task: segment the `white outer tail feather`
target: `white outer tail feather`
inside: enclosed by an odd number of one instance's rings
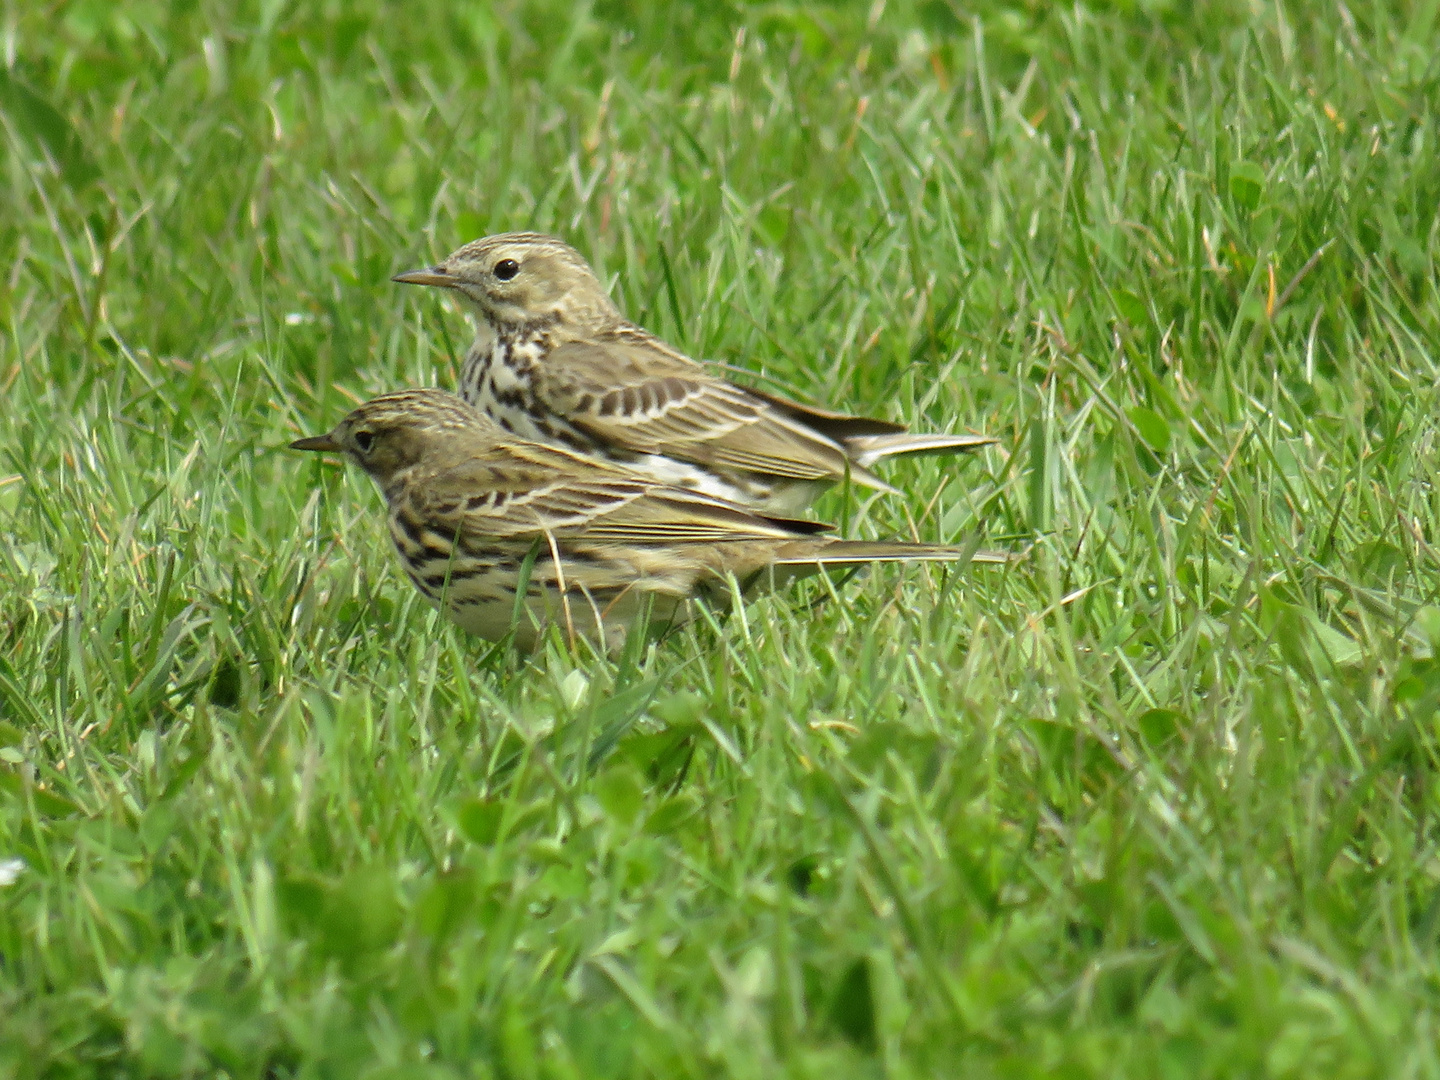
[[[917,453],[933,453],[975,450],[999,442],[995,437],[979,435],[947,434],[922,434],[904,432],[891,434],[853,436],[844,440],[846,448],[855,455],[855,461],[863,468],[869,468],[882,459],[897,455]]]
[[[889,542],[852,541],[836,540],[817,548],[815,542],[799,541],[809,549],[788,556],[782,551],[775,561],[776,566],[832,566],[855,565],[879,562],[954,562],[967,561],[989,564],[1006,564],[1016,560],[1017,556],[1008,553],[982,550],[969,553],[967,549],[936,545],[911,545]]]

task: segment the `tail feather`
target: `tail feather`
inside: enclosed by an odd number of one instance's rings
[[[876,541],[816,540],[795,542],[783,546],[773,564],[779,566],[835,566],[856,565],[877,562],[953,562],[966,561],[990,564],[1008,564],[1016,557],[1003,552],[972,550],[956,546]]]
[[[989,436],[958,434],[922,434],[902,432],[896,433],[850,436],[843,441],[858,465],[867,469],[882,459],[896,455],[959,452],[969,451],[997,443],[998,439]]]

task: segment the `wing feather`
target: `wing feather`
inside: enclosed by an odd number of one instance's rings
[[[739,540],[793,540],[830,528],[823,523],[769,516],[701,493],[663,486],[615,467],[565,450],[531,443],[501,443],[479,454],[441,462],[423,476],[412,476],[404,489],[412,513],[436,532],[507,541],[524,541],[549,534],[557,538],[608,543],[661,546],[697,542],[709,543]]]
[[[536,390],[545,405],[594,438],[636,453],[660,453],[710,467],[730,468],[802,480],[838,479],[848,472],[859,482],[883,488],[884,484],[850,459],[841,444],[807,424],[799,407],[787,410],[774,401],[718,377],[641,331],[629,329],[602,337],[561,344],[550,353],[537,378]]]

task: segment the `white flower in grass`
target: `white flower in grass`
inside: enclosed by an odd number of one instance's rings
[[[0,859],[0,887],[6,887],[15,883],[21,873],[28,867],[23,858],[15,857]]]

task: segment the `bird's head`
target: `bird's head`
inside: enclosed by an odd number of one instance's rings
[[[348,414],[329,434],[297,440],[290,445],[292,449],[322,452],[344,452],[387,490],[397,475],[425,461],[449,458],[458,448],[480,443],[498,432],[491,421],[455,395],[436,389],[398,391],[373,399]]]
[[[615,321],[620,315],[587,263],[573,247],[554,237],[533,233],[508,233],[486,237],[464,245],[433,267],[399,274],[392,279],[398,282],[442,287],[452,290],[498,332],[534,326],[558,325],[592,329]]]

